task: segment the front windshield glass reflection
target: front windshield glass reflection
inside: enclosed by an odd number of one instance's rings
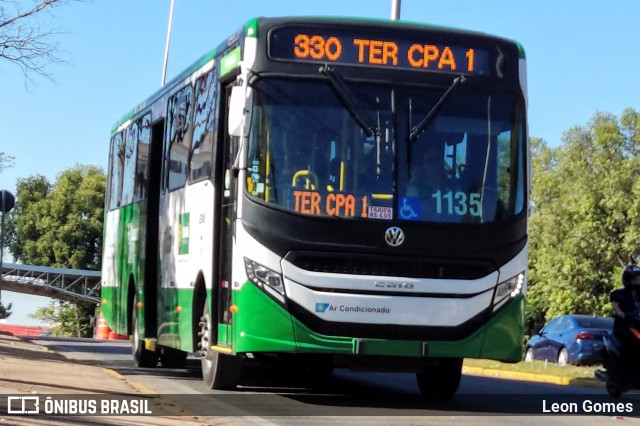
[[[409,140],[411,130],[443,95],[443,90],[348,83],[349,95],[357,101],[348,110],[326,80],[263,79],[254,84],[254,103],[248,152],[246,190],[253,196],[274,205],[306,215],[373,220],[396,220],[442,222],[488,222],[508,218],[523,211],[525,183],[524,175],[522,116],[513,97],[476,93],[464,88],[449,99],[415,142]],[[364,119],[376,129],[373,133],[359,124]]]

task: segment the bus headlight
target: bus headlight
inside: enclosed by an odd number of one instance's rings
[[[506,280],[500,283],[496,286],[493,301],[493,311],[495,311],[505,304],[509,300],[517,295],[521,292],[523,287],[525,274],[522,272],[517,275]]]
[[[249,259],[245,258],[245,265],[247,277],[253,282],[270,295],[282,303],[285,303],[285,291],[282,276],[278,273],[272,270]]]

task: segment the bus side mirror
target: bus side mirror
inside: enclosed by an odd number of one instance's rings
[[[228,119],[228,131],[230,136],[238,137],[242,136],[242,126],[246,111],[245,106],[245,89],[241,86],[234,86],[231,93],[229,106]]]

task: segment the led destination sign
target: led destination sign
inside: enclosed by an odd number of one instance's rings
[[[373,36],[349,31],[340,31],[328,29],[283,27],[271,30],[269,52],[272,59],[327,63],[334,63],[444,72],[472,75],[490,75],[489,54],[486,48],[480,48],[469,43],[464,45],[458,41],[452,43],[430,40],[428,35],[413,38]]]

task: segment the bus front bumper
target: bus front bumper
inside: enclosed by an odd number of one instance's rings
[[[233,294],[233,303],[236,307],[230,332],[234,353],[288,353],[350,355],[357,356],[428,357],[484,358],[508,362],[517,362],[521,360],[524,311],[524,297],[520,294],[508,302],[483,325],[465,338],[457,340],[436,340],[432,341],[361,338],[354,336],[331,336],[314,332],[293,316],[281,305],[269,297],[249,281]]]

